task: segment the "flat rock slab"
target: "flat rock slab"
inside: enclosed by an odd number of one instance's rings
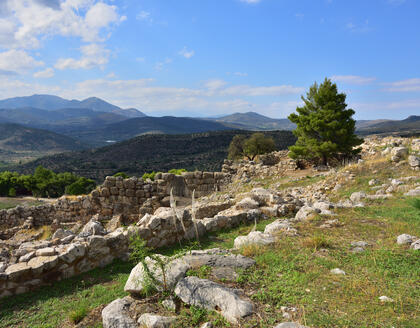
[[[206,266],[217,268],[230,268],[235,269],[240,268],[245,269],[255,265],[255,260],[241,255],[237,255],[224,252],[218,249],[212,249],[203,251],[194,251],[180,258],[171,259],[167,257],[161,256],[163,260],[168,263],[165,268],[167,289],[173,289],[179,280],[185,277],[187,271],[191,269]],[[124,289],[126,291],[133,294],[141,294],[146,283],[150,281],[150,278],[146,272],[142,263],[139,263],[131,272]],[[146,262],[148,269],[160,286],[156,287],[161,290],[164,282],[162,271],[157,262],[147,257]]]
[[[105,307],[102,311],[102,322],[104,328],[137,328],[138,326],[136,322],[129,316],[128,311],[130,307],[131,302],[126,297],[122,299],[117,299],[112,302]]]
[[[221,285],[209,280],[191,276],[181,279],[175,287],[175,294],[185,303],[192,305],[201,307],[210,310],[220,310],[222,315],[230,322],[237,323],[242,318],[252,314],[254,310],[254,306],[250,301],[241,299],[235,290]]]

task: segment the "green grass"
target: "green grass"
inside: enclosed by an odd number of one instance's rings
[[[53,286],[43,287],[36,291],[4,299],[0,299],[0,327],[25,327],[38,328],[61,327],[71,327],[73,322],[80,320],[91,310],[100,305],[109,303],[115,299],[126,295],[123,289],[125,283],[132,268],[132,264],[116,261],[104,268],[99,268],[82,275],[55,283]]]
[[[35,200],[33,201],[23,201],[22,199],[16,198],[6,198],[2,197],[0,200],[0,210],[4,209],[8,209],[13,208],[19,205],[34,206],[36,206],[41,204],[43,203]]]
[[[419,287],[420,253],[396,244],[396,236],[405,233],[420,236],[420,199],[411,197],[403,197],[399,194],[393,199],[367,201],[365,208],[335,209],[340,226],[321,230],[320,225],[329,218],[317,216],[308,221],[297,224],[299,237],[282,237],[275,246],[242,250],[244,254],[254,257],[258,265],[240,273],[238,281],[231,286],[242,289],[254,300],[260,316],[254,316],[243,322],[242,327],[271,328],[283,320],[280,306],[292,306],[298,309],[292,319],[311,327],[376,328],[402,327],[407,328],[420,327],[420,291]],[[123,287],[133,264],[117,261],[102,269],[96,269],[79,277],[69,279],[27,294],[0,300],[0,327],[71,327],[95,308],[125,295]],[[175,326],[181,328],[196,327],[206,321],[212,321],[215,327],[234,327],[216,313],[193,307],[183,307],[178,315],[178,320]],[[253,223],[211,234],[200,240],[201,248],[232,248],[235,237],[249,233],[253,227]],[[365,169],[355,180],[347,183],[341,192],[343,196],[366,187],[372,173]],[[182,247],[176,246],[159,249],[158,253],[170,256],[197,247],[196,243],[184,243]],[[351,253],[350,242],[360,240],[366,241],[372,245],[363,253]],[[210,274],[207,266],[187,273],[205,278]],[[299,186],[319,182],[322,177],[299,180]],[[332,268],[339,268],[347,272],[343,277],[330,274]],[[257,229],[261,231],[275,218],[258,222]],[[394,303],[381,303],[378,298],[383,295],[394,299]],[[392,177],[385,166],[380,179]],[[94,327],[101,327],[100,321]]]

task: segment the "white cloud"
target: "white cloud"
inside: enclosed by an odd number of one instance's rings
[[[172,59],[170,58],[166,58],[164,61],[158,62],[155,64],[155,69],[161,71],[159,70],[163,70],[168,64],[172,63]]]
[[[54,70],[51,68],[47,68],[47,69],[33,73],[33,77],[38,78],[50,78],[54,76]]]
[[[230,96],[234,95],[249,96],[276,96],[290,94],[296,94],[304,92],[304,88],[289,85],[269,86],[256,87],[245,85],[238,85],[236,86],[232,86],[220,91],[221,94]]]
[[[248,73],[244,72],[234,72],[233,75],[237,76],[244,77],[248,76]]]
[[[206,88],[211,91],[219,90],[227,84],[225,81],[218,79],[208,80],[204,85],[205,87]]]
[[[195,51],[193,50],[187,50],[187,49],[185,46],[183,49],[179,51],[179,55],[180,55],[186,58],[187,59],[189,59],[195,55]]]
[[[374,77],[365,77],[353,75],[336,75],[331,77],[332,80],[337,82],[341,82],[343,83],[360,85],[369,84],[375,81],[377,79]]]
[[[371,31],[372,29],[369,24],[369,21],[365,19],[364,23],[358,23],[350,22],[345,25],[346,29],[354,33],[366,33]]]
[[[142,11],[136,15],[136,19],[142,21],[153,22],[153,20],[151,16],[151,13],[146,11]]]
[[[388,83],[386,84],[390,87],[385,88],[385,91],[394,92],[416,92],[420,91],[420,78],[410,78],[412,79],[407,79],[405,80]]]
[[[23,50],[18,50],[12,49],[4,52],[0,52],[0,70],[4,71],[20,73],[34,68],[45,64],[41,61],[37,61]]]
[[[108,63],[110,51],[100,44],[93,43],[81,47],[81,51],[82,55],[80,59],[68,58],[60,58],[55,65],[55,68],[62,70],[67,69],[90,69],[94,67],[98,66],[102,69]]]
[[[64,0],[60,3],[55,0],[3,0],[6,4],[7,11],[5,11],[0,22],[0,47],[7,48],[32,48],[40,46],[40,40],[46,36],[54,36],[54,35],[79,37],[86,42],[95,42],[104,41],[108,35],[102,35],[102,31],[126,19],[126,17],[118,14],[116,6],[109,5],[101,1],[93,0]]]

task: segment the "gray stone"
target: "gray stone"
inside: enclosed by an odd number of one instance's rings
[[[61,239],[65,238],[69,236],[73,236],[74,235],[71,231],[67,230],[65,230],[60,228],[56,230],[52,236],[52,239]]]
[[[31,269],[26,262],[21,262],[23,263],[13,264],[11,265],[6,268],[5,272],[10,280],[18,280],[21,276],[26,274],[30,272]]]
[[[295,322],[285,322],[275,326],[274,328],[307,328],[307,327]]]
[[[47,247],[47,248],[38,249],[35,254],[37,256],[52,256],[56,254],[56,253],[55,249],[51,247]]]
[[[7,264],[3,262],[0,262],[0,272],[4,272],[6,270],[7,266]]]
[[[162,301],[162,306],[171,311],[175,311],[176,309],[176,305],[173,299],[171,298],[169,298]]]
[[[39,274],[46,271],[50,270],[58,264],[58,256],[37,256],[39,257],[32,258],[28,263],[28,265],[35,274]]]
[[[166,317],[152,314],[148,313],[144,313],[139,317],[138,322],[141,325],[147,328],[168,328],[176,321],[176,317]]]
[[[339,275],[344,275],[346,274],[342,269],[336,268],[335,269],[331,269],[330,271],[332,274]]]
[[[237,249],[247,245],[253,245],[266,246],[275,243],[275,238],[270,234],[265,233],[258,231],[253,231],[248,234],[249,235],[243,236],[238,236],[234,241],[234,248]]]
[[[183,302],[188,304],[202,307],[209,310],[220,310],[222,315],[229,321],[236,324],[238,320],[253,313],[254,307],[250,301],[241,299],[235,290],[226,287],[206,279],[202,279],[191,276],[192,277],[187,277],[179,281],[175,288],[175,293]]]
[[[190,266],[181,259],[177,259],[170,261],[170,259],[164,256],[161,256],[162,260],[170,262],[165,266],[166,275],[166,279],[167,289],[172,289],[180,279],[184,277]],[[127,281],[124,288],[125,291],[134,294],[138,294],[142,293],[145,283],[150,279],[147,274],[142,263],[139,263],[133,268]],[[162,291],[163,287],[164,279],[162,271],[160,267],[156,261],[148,257],[146,261],[147,266],[150,271],[155,279],[158,283],[157,289]]]
[[[412,244],[414,237],[408,234],[402,234],[397,237],[397,244],[403,245],[406,244]]]
[[[236,206],[238,209],[242,209],[246,210],[255,209],[259,207],[259,206],[258,202],[249,197],[246,197],[236,204]]]
[[[106,234],[106,230],[104,228],[101,223],[93,219],[87,223],[83,228],[79,235],[79,237],[81,237],[85,238],[89,236],[96,235],[104,235]]]
[[[411,250],[412,249],[415,250],[420,250],[420,239],[419,239],[415,241],[410,245]]]
[[[102,322],[104,328],[137,328],[138,326],[136,322],[129,316],[128,311],[131,303],[127,297],[121,299],[117,299],[112,302],[108,305],[102,310]]]
[[[309,217],[320,212],[321,211],[310,206],[302,206],[296,214],[294,220],[295,221],[307,220]]]
[[[355,192],[351,194],[350,199],[353,203],[358,203],[367,196],[365,192]]]
[[[27,262],[34,257],[35,257],[35,251],[31,251],[33,252],[30,252],[24,255],[19,258],[19,262]]]
[[[296,231],[293,227],[292,229],[291,223],[287,220],[281,219],[279,219],[269,224],[265,227],[264,233],[267,234],[271,234],[273,235],[282,232],[292,231],[293,228],[294,233]]]
[[[74,243],[76,244],[71,244],[67,247],[65,248],[63,253],[59,254],[59,259],[69,264],[74,262],[75,260],[84,256],[85,255],[86,247],[84,244],[78,244]]]

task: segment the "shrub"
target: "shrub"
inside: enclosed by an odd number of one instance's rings
[[[112,176],[117,177],[122,177],[124,179],[130,178],[129,177],[126,173],[122,172],[119,172],[115,174]]]
[[[186,169],[172,169],[167,172],[170,173],[177,175],[181,175],[183,172],[187,172],[187,170]]]
[[[9,189],[8,196],[11,197],[16,197],[16,192],[15,187],[14,189],[13,187]]]
[[[143,180],[151,179],[152,181],[154,180],[156,175],[159,172],[152,171],[154,172],[148,173],[144,173],[142,177]]]

